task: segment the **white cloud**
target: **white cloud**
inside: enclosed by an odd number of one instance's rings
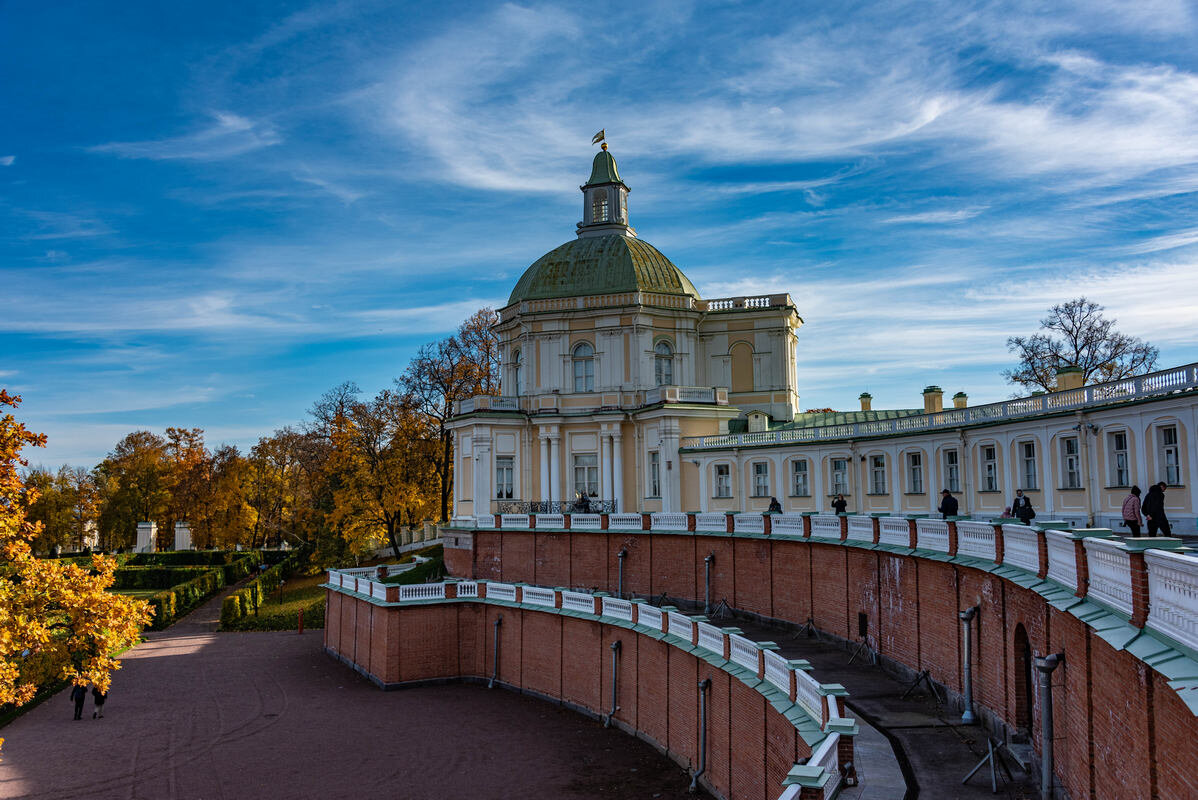
[[[986,210],[986,207],[976,207],[967,209],[928,211],[901,215],[897,215],[882,219],[881,222],[887,224],[907,223],[922,224],[937,224],[958,222],[974,218]]]
[[[16,159],[16,155],[9,155],[5,156],[0,156],[0,166],[6,167],[11,166],[15,163]]]
[[[182,159],[213,160],[229,158],[281,143],[282,138],[272,125],[227,112],[212,112],[213,124],[194,133],[172,138],[135,142],[114,142],[90,147],[92,152],[110,153],[121,157],[160,160]]]

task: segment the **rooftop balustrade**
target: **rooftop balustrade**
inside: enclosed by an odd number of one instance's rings
[[[638,408],[660,404],[729,405],[728,389],[724,387],[669,385],[634,391],[617,390],[571,394],[565,393],[511,396],[480,395],[458,401],[455,407],[455,416],[479,412],[515,412],[556,414],[562,411],[560,402],[561,397],[569,397],[574,401],[590,401],[581,405],[573,404],[569,407],[570,414],[587,413],[613,407]]]

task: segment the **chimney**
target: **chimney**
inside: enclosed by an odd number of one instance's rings
[[[1082,368],[1074,366],[1066,366],[1059,368],[1056,372],[1056,387],[1057,391],[1064,391],[1078,389],[1082,388],[1084,381],[1084,372]]]
[[[934,413],[943,411],[943,389],[938,386],[932,385],[927,387],[923,390],[924,408],[925,413]]]
[[[860,405],[862,411],[871,411],[871,406],[872,396],[869,392],[864,392],[859,395]]]
[[[953,397],[954,408],[959,409],[963,409],[967,407],[967,401],[968,397],[965,392],[958,392]]]

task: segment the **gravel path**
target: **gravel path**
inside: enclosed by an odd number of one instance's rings
[[[124,667],[115,676],[104,719],[91,720],[89,702],[85,719],[76,725],[66,691],[57,695],[6,727],[0,772],[0,798],[194,800],[249,797],[258,800],[369,796],[391,798],[526,797],[682,800],[688,798],[686,773],[646,744],[554,705],[504,691],[468,685],[451,685],[384,692],[321,653],[322,632],[214,633],[221,603],[218,597],[165,631],[147,634],[147,641],[124,655]]]

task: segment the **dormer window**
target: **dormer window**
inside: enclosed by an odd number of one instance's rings
[[[605,189],[594,192],[592,196],[592,223],[601,223],[609,221],[609,209],[608,194]]]

